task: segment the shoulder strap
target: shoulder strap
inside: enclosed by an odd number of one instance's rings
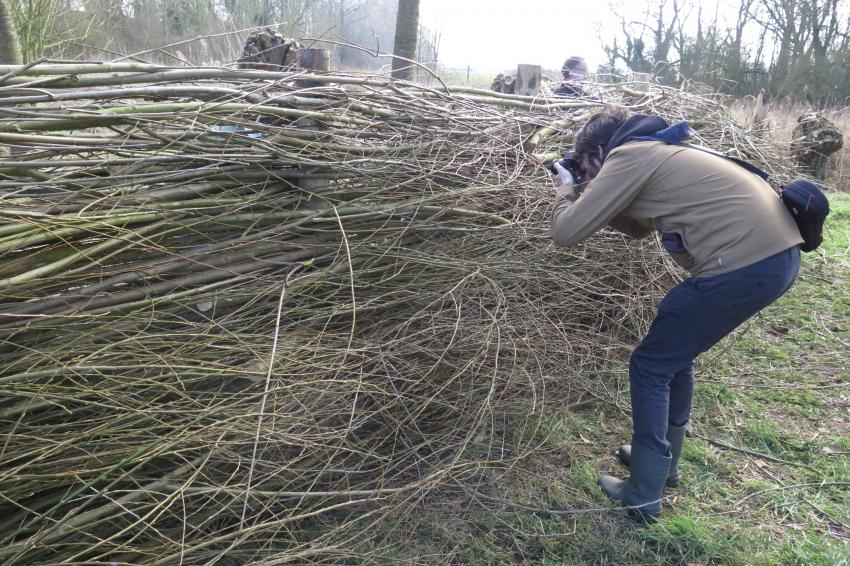
[[[746,161],[728,156],[705,147],[679,142],[678,145],[701,151],[724,158],[735,163],[750,172],[758,176],[767,182],[770,182],[770,175],[766,172],[752,164]]]

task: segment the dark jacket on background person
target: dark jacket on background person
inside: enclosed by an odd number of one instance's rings
[[[581,98],[586,96],[585,91],[578,85],[570,83],[562,83],[558,88],[554,90],[554,95],[557,96],[566,97]]]

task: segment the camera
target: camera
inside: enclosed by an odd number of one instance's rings
[[[559,163],[563,167],[571,173],[576,183],[580,182],[581,168],[578,160],[575,156],[575,151],[570,151],[565,153],[561,159],[556,160],[549,164],[548,169],[552,174],[557,174],[557,171],[554,166],[555,163]]]

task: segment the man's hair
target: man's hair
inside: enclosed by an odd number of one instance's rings
[[[570,75],[576,70],[580,69],[586,72],[587,68],[585,61],[582,57],[578,56],[570,56],[565,62],[562,67],[562,73],[565,75]]]
[[[622,108],[611,108],[611,109],[598,113],[591,117],[576,136],[574,150],[577,155],[595,153],[597,146],[601,146],[605,147],[619,128],[626,120],[629,116],[629,112]]]

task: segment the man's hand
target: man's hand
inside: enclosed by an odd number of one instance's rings
[[[574,186],[576,181],[570,171],[561,165],[559,161],[555,161],[553,164],[553,168],[557,171],[554,180],[555,186],[559,188],[563,187]]]

